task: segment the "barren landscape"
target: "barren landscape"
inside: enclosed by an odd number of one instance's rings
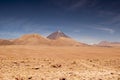
[[[20,45],[3,45],[1,46],[0,47],[0,80],[120,80],[120,47],[105,47],[87,46],[72,47],[70,46],[40,46]]]
[[[120,80],[120,0],[0,0],[0,80]]]

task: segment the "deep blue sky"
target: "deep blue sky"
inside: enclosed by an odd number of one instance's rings
[[[114,41],[120,41],[120,0],[0,0],[0,38],[5,38],[9,39],[10,38],[16,38],[24,34],[29,33],[38,33],[44,36],[46,36],[55,31],[59,29],[61,30],[68,35],[79,41],[84,42],[91,44],[92,43],[96,43],[103,40]]]

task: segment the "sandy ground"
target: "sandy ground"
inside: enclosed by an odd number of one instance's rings
[[[9,46],[0,46],[0,80],[120,80],[120,47],[98,47],[92,46],[94,47],[89,46],[85,47],[61,47],[37,46],[26,46],[18,45],[20,46],[11,45]]]

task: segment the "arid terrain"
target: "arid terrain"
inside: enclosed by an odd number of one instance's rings
[[[0,80],[120,80],[120,0],[0,0]]]
[[[120,80],[120,47],[106,47],[88,46],[78,46],[74,47],[68,46],[51,46],[27,45],[1,45],[0,48],[0,80]]]

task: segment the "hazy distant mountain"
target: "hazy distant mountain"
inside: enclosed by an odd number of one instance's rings
[[[107,41],[102,41],[98,44],[102,46],[102,45],[105,46],[106,46],[112,43],[109,42]]]
[[[120,44],[120,42],[110,42],[113,44]]]
[[[97,45],[102,46],[120,46],[120,42],[112,42],[106,41],[102,41]]]
[[[47,37],[47,38],[52,39],[57,39],[62,37],[67,38],[71,38],[62,32],[63,31],[57,30],[59,31],[54,32]]]

